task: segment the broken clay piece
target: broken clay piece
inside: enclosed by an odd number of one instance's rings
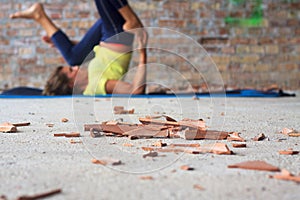
[[[115,106],[114,109],[114,114],[134,114],[134,109],[129,110],[125,110],[123,106]]]
[[[294,155],[299,153],[299,151],[294,151],[293,149],[290,149],[286,150],[281,150],[280,149],[279,154],[284,155]]]
[[[202,190],[200,191],[205,190],[202,186],[198,184],[194,184],[193,187],[195,189],[200,190]]]
[[[262,133],[257,136],[253,138],[253,141],[261,141],[266,139],[266,136]]]
[[[53,195],[61,193],[63,191],[60,189],[56,189],[51,191],[38,194],[29,196],[25,195],[27,196],[21,196],[16,199],[18,200],[33,200],[40,199],[52,196]]]
[[[194,170],[194,168],[187,165],[184,165],[180,167],[181,170],[185,170],[189,171]]]
[[[224,143],[215,143],[213,144],[204,144],[199,146],[201,147],[197,148],[203,153],[212,153],[222,155],[230,155],[234,153],[228,148],[228,146]]]
[[[228,136],[228,132],[221,131],[207,130],[203,130],[199,129],[197,130],[185,130],[184,132],[184,136],[186,140],[201,140],[205,139],[210,140],[222,140],[227,138]]]
[[[282,128],[284,129],[280,132],[283,134],[287,135],[291,137],[300,137],[300,132],[296,131],[297,130],[286,128]]]
[[[70,132],[72,133],[56,133],[55,132],[54,137],[80,137],[80,133],[74,132]]]
[[[157,157],[158,155],[158,153],[156,152],[150,152],[148,153],[143,155],[143,158],[150,157]]]
[[[254,170],[271,171],[279,171],[281,170],[277,167],[267,163],[264,161],[256,160],[254,161],[248,161],[235,164],[231,165],[228,165],[228,168],[236,168],[245,169]]]
[[[232,143],[232,147],[237,148],[245,148],[247,146],[246,143]]]
[[[271,178],[283,180],[292,181],[299,183],[300,183],[300,176],[296,176],[292,174],[288,171],[286,169],[282,169],[281,172],[281,173],[273,175],[268,176]]]
[[[17,127],[10,123],[4,123],[0,125],[0,132],[7,133],[13,133],[17,132]]]
[[[110,158],[97,159],[93,158],[92,161],[92,163],[96,164],[107,165],[107,164],[114,165],[120,165],[122,164],[121,160],[114,159]]]
[[[70,121],[66,118],[62,118],[61,121],[62,122],[64,123]]]
[[[140,176],[139,178],[142,180],[152,180],[155,179],[151,176]]]
[[[241,137],[239,132],[231,132],[233,133],[229,133],[229,137],[227,137],[227,140],[230,141],[234,141],[245,142],[245,139]]]

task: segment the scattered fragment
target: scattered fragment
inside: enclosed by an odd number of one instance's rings
[[[143,155],[143,158],[150,157],[157,157],[158,155],[158,153],[156,152],[150,152],[148,153]]]
[[[90,131],[92,129],[99,131],[103,131],[101,125],[102,124],[84,124],[84,131]]]
[[[128,143],[124,143],[123,146],[128,147],[133,147],[135,145]]]
[[[184,132],[184,136],[186,140],[200,140],[204,139],[213,140],[222,140],[227,138],[228,136],[228,132],[219,131],[207,130],[203,130],[199,129],[197,130],[185,130]]]
[[[163,143],[160,139],[160,141],[158,141],[152,144],[151,146],[160,147],[168,146],[167,145],[167,143]]]
[[[48,197],[62,192],[62,190],[60,189],[56,189],[48,192],[43,193],[30,196],[21,196],[16,199],[18,200],[34,200]]]
[[[179,153],[199,154],[202,153],[211,153],[223,155],[221,154],[229,155],[234,153],[229,149],[227,145],[223,143],[215,143],[213,144],[208,144],[200,145],[200,147],[196,147],[196,149],[179,148],[175,148],[170,145],[170,148],[162,148],[146,147],[142,147],[143,150],[146,151],[168,152]]]
[[[0,124],[0,132],[7,133],[13,133],[17,132],[17,127],[10,123],[2,123],[4,124]]]
[[[143,124],[155,124],[168,126],[179,127],[185,128],[200,129],[205,130],[206,126],[205,127],[205,123],[201,118],[200,120],[184,119],[180,121],[165,121],[153,119],[145,118],[139,118],[139,121]]]
[[[212,153],[222,155],[230,155],[234,153],[229,149],[227,145],[223,143],[215,143],[213,144],[204,144],[199,146],[201,147],[197,148],[203,153]]]
[[[18,127],[25,126],[29,126],[30,124],[30,122],[24,122],[20,123],[12,123],[13,126]]]
[[[178,121],[169,116],[163,114],[162,117],[164,117],[167,121],[171,121],[176,122]]]
[[[300,137],[300,132],[296,131],[297,130],[287,128],[283,128],[282,133],[291,137]]]
[[[94,138],[99,137],[105,136],[104,135],[100,130],[95,128],[91,128],[90,131],[90,136]]]
[[[128,131],[123,133],[124,136],[136,136],[140,138],[164,138],[168,137],[168,131],[167,129],[161,130],[157,130],[149,128],[147,128],[148,124],[147,126],[142,126]]]
[[[285,128],[282,129],[282,134],[289,135],[287,134],[292,133],[295,131],[293,129]]]
[[[228,136],[227,139],[229,141],[236,141],[245,142],[245,139],[240,136],[240,133],[236,132],[233,132],[229,134],[229,138]]]
[[[262,132],[261,134],[260,134],[252,139],[254,140],[252,141],[261,141],[267,138],[265,136]]]
[[[254,160],[256,161],[248,161],[239,163],[232,165],[228,165],[228,168],[237,168],[253,170],[271,171],[279,171],[281,170],[277,167],[267,163],[264,161]]]
[[[294,155],[299,153],[299,151],[295,151],[291,148],[287,150],[281,150],[280,149],[279,154],[284,155]]]
[[[173,147],[200,147],[200,144],[196,143],[192,144],[171,144],[168,146]]]
[[[71,144],[81,144],[83,142],[81,141],[76,141],[72,139],[70,141]]]
[[[110,158],[104,158],[100,160],[98,159],[93,158],[92,161],[92,163],[96,164],[107,165],[107,164],[114,165],[120,165],[122,164],[121,160],[114,159]]]
[[[54,137],[64,137],[66,133],[54,133]]]
[[[200,191],[205,190],[202,186],[198,184],[194,184],[193,188],[198,190],[202,190]]]
[[[101,136],[102,131],[105,136],[125,136],[132,140],[142,138],[182,138],[184,133],[186,140],[206,139],[219,140],[228,138],[229,132],[209,130],[206,130],[205,122],[201,119],[196,120],[190,119],[182,119],[181,121],[177,121],[174,119],[166,115],[160,115],[160,117],[163,117],[167,120],[161,120],[153,119],[153,117],[139,118],[140,124],[134,124],[126,123],[115,121],[111,121],[103,122],[100,124],[84,124],[84,131],[90,131],[91,137],[96,137]],[[166,144],[157,144],[157,146]]]
[[[46,123],[46,126],[51,127],[55,126],[54,125],[53,123]]]
[[[188,171],[194,170],[194,168],[187,165],[184,165],[179,168],[182,170],[190,170]]]
[[[134,114],[134,109],[129,110],[125,110],[123,106],[115,106],[114,109],[114,114]]]
[[[80,133],[74,132],[70,132],[72,133],[56,133],[55,132],[54,137],[80,137]]]
[[[165,152],[181,153],[197,154],[202,153],[198,150],[193,150],[181,148],[161,148],[147,147],[143,147],[141,148],[145,151],[150,151]]]
[[[61,121],[61,122],[65,122],[63,123],[70,121],[66,118],[62,118]]]
[[[155,179],[151,176],[140,176],[140,179],[143,180],[152,180]]]
[[[300,183],[300,176],[295,176],[285,169],[283,169],[282,168],[281,173],[273,175],[268,176],[271,178],[283,180],[292,181],[296,181],[294,182]]]
[[[246,143],[232,143],[232,146],[235,148],[245,148],[246,147]]]

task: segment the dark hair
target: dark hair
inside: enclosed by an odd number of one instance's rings
[[[43,95],[53,96],[56,95],[68,95],[72,94],[73,88],[69,86],[69,79],[65,74],[61,72],[63,68],[63,66],[58,66],[56,69],[50,76],[46,83],[45,87],[43,91]]]

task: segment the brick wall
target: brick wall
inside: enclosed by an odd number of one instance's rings
[[[300,0],[254,0],[250,1],[242,0],[196,0],[192,1],[176,0],[129,0],[133,8],[140,17],[146,27],[157,27],[149,29],[150,35],[149,45],[155,48],[149,49],[148,81],[167,87],[178,89],[186,89],[191,85],[204,87],[210,84],[224,84],[230,87],[248,87],[261,88],[274,84],[286,89],[300,89]],[[41,42],[41,37],[46,33],[32,21],[22,20],[12,20],[8,18],[9,14],[15,11],[26,8],[36,1],[27,0],[24,4],[23,0],[0,0],[0,89],[18,86],[30,86],[42,88],[48,76],[56,66],[65,64],[63,59],[55,48],[50,48],[45,44]],[[85,32],[98,17],[93,0],[46,0],[45,7],[47,12],[57,25],[63,29],[72,39],[79,40]],[[136,66],[135,53],[131,66]],[[132,79],[131,71],[125,79]],[[170,52],[169,49],[175,50]]]

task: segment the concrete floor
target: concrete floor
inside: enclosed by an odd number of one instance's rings
[[[9,199],[15,199],[22,195],[30,195],[44,192],[58,188],[63,192],[48,199],[205,199],[300,199],[300,185],[294,182],[272,179],[268,178],[275,172],[270,172],[227,168],[228,165],[250,160],[263,160],[282,169],[284,168],[296,175],[300,174],[300,155],[279,155],[278,151],[290,148],[300,151],[300,138],[287,136],[279,133],[285,127],[300,130],[300,99],[298,93],[297,97],[277,98],[201,98],[197,101],[190,98],[156,98],[151,99],[141,98],[60,98],[38,99],[0,99],[0,122],[30,122],[31,126],[19,127],[17,133],[0,133],[0,196],[4,195]],[[203,118],[207,123],[210,129],[240,132],[242,137],[246,139],[247,148],[233,148],[231,142],[223,141],[236,154],[232,155],[198,154],[200,155],[166,153],[159,153],[159,157],[149,158],[143,158],[142,146],[149,146],[159,139],[150,139],[130,140],[126,138],[107,137],[91,138],[88,132],[83,132],[83,124],[89,124],[116,119],[131,123],[137,123],[139,117],[156,113],[169,115],[179,120],[186,117],[194,119]],[[90,159],[108,157],[122,160],[123,165],[109,165],[105,166],[93,164]],[[70,144],[70,138],[54,137],[53,134],[62,132],[80,132],[82,137],[72,139],[82,143]],[[128,109],[135,108],[135,115],[114,115],[112,111],[115,105],[121,105]],[[182,139],[162,139],[167,143],[194,143],[207,144],[216,142],[211,140],[189,141]],[[269,140],[256,142],[251,139],[263,132]],[[194,167],[193,171],[180,170],[181,165],[188,165]],[[142,180],[141,176],[151,176],[153,180]],[[195,189],[194,184],[200,185],[204,190]],[[62,123],[61,118],[69,118],[68,122]],[[132,148],[123,145],[127,143],[133,144]],[[53,123],[54,127],[47,127],[47,123]]]

